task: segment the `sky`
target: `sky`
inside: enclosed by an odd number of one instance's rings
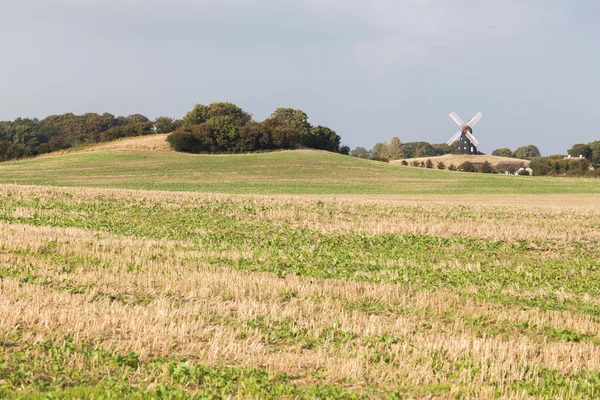
[[[600,100],[600,53],[597,41],[600,36],[600,2],[589,0],[147,0],[0,0],[0,121],[65,113],[108,112],[119,116],[140,113],[152,118],[163,115],[180,118],[196,104],[230,100],[253,114],[256,120],[265,120],[278,106],[305,110],[313,125],[326,125],[341,135],[344,145],[368,147],[397,135],[401,141],[445,142],[459,129],[448,115],[453,110],[466,121],[479,111],[485,115],[473,133],[481,143],[479,150],[490,153],[497,148],[536,144],[545,155],[563,153],[573,145],[600,139],[597,117]]]

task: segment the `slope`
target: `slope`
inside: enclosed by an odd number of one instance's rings
[[[391,164],[400,164],[406,160],[409,164],[415,161],[420,162],[427,162],[427,160],[431,160],[436,166],[438,162],[443,162],[447,167],[453,164],[456,166],[468,161],[476,166],[481,165],[486,161],[490,163],[492,167],[505,169],[510,166],[518,169],[522,166],[528,166],[530,161],[529,160],[525,160],[513,158],[484,155],[465,155],[447,154],[442,156],[432,157],[425,157],[406,159],[402,159],[391,161]]]
[[[97,150],[92,151],[17,161],[0,164],[0,183],[29,185],[72,186],[223,193],[292,194],[448,194],[488,193],[493,194],[580,193],[600,193],[600,180],[502,176],[485,174],[473,174],[405,167],[366,160],[320,151],[307,150],[237,155],[194,155],[172,152],[123,149]]]

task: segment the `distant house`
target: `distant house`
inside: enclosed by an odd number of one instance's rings
[[[565,160],[576,160],[585,159],[582,154],[578,157],[573,157],[569,155],[562,158]],[[588,169],[590,171],[595,171],[595,168],[591,163]]]
[[[529,167],[520,167],[515,173],[515,175],[521,175],[522,172],[525,171],[527,172],[529,176],[533,176],[533,170]]]

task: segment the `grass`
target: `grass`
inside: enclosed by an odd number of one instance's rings
[[[156,152],[125,149],[115,149],[38,158],[0,164],[0,183],[31,185],[74,186],[222,193],[290,194],[521,194],[600,193],[600,179],[570,179],[539,177],[522,177],[464,173],[413,168],[370,161],[319,151],[288,151],[248,155],[192,155],[170,152]]]
[[[600,213],[595,196],[572,195],[519,197],[515,202],[505,196],[366,196],[238,195],[79,188],[28,187],[3,185],[0,194],[0,397],[16,398],[420,398],[597,398],[600,394]]]

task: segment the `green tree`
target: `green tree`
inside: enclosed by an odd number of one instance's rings
[[[391,140],[388,149],[388,153],[390,160],[396,160],[402,158],[402,148],[401,143],[398,137],[394,136]]]
[[[428,159],[425,164],[426,168],[431,169],[433,168],[433,161],[432,163],[431,159]]]
[[[333,152],[339,152],[341,140],[340,136],[336,134],[336,132],[326,127],[318,126],[316,127],[312,127],[307,135],[306,134],[302,143],[303,145],[310,148],[317,149],[325,150]]]
[[[494,170],[491,164],[486,160],[483,164],[480,172],[485,173],[494,173]]]
[[[535,157],[540,157],[541,155],[540,151],[539,150],[536,146],[532,145],[527,145],[529,146],[523,146],[516,149],[514,153],[514,157],[516,158],[529,160]]]
[[[350,155],[350,147],[346,145],[340,146],[339,153],[345,155]]]
[[[350,156],[367,159],[371,157],[371,152],[365,148],[363,147],[356,147],[356,148],[350,151]]]
[[[377,143],[376,143],[371,151],[372,156],[371,157],[372,159],[377,160],[389,160],[389,154],[387,141],[383,143],[379,142]]]
[[[173,132],[176,128],[176,124],[174,119],[169,117],[163,116],[156,118],[154,122],[155,128],[156,133],[164,134],[165,133],[169,133]]]
[[[191,111],[187,113],[183,119],[183,123],[187,125],[199,125],[205,123],[210,117],[210,110],[208,106],[200,104],[197,104]]]
[[[593,155],[593,151],[591,147],[587,144],[575,144],[572,148],[567,151],[570,156],[573,157],[578,157],[582,156],[586,159],[591,160]]]
[[[492,156],[505,157],[513,158],[513,152],[508,148],[500,148],[498,149],[497,149],[492,152]]]
[[[271,115],[270,119],[277,121],[282,127],[292,132],[292,136],[297,137],[302,141],[310,134],[311,125],[308,121],[308,115],[301,110],[297,110],[290,108],[277,108]]]
[[[465,172],[477,172],[477,170],[473,164],[471,162],[467,161],[458,166],[458,170],[461,170]]]

